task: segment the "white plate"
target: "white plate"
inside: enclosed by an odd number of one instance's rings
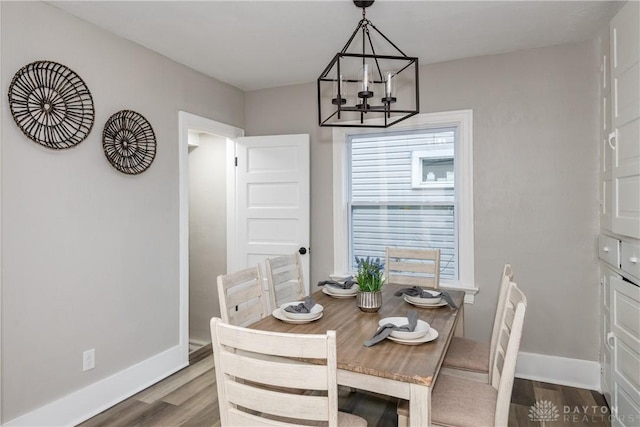
[[[418,319],[415,330],[413,331],[392,331],[390,336],[396,338],[410,340],[419,338],[427,334],[431,326],[426,322],[422,320]],[[384,318],[379,321],[379,326],[382,326],[386,324],[390,323],[396,326],[400,326],[407,325],[408,321],[407,317],[391,317],[387,318]]]
[[[322,292],[334,298],[352,298],[356,296],[356,293],[350,294],[337,294],[333,293],[325,287],[325,288],[322,289]]]
[[[289,318],[283,315],[280,309],[281,308],[277,308],[272,312],[272,316],[279,320],[280,320],[287,323],[296,324],[300,324],[309,323],[316,320],[320,319],[323,315],[321,311],[315,318],[304,320],[298,320]]]
[[[443,292],[437,291],[424,289],[422,290],[427,292],[437,298],[423,298],[416,296],[405,295],[407,300],[410,302],[413,302],[421,304],[425,303],[429,303],[430,305],[434,305],[439,303],[443,300],[440,296]]]
[[[390,336],[386,337],[390,340],[401,344],[408,345],[418,345],[435,340],[439,336],[438,332],[434,329],[430,328],[427,334],[417,339],[409,340],[401,339]]]
[[[332,286],[327,284],[328,285],[324,285],[324,289],[328,289],[331,294],[336,295],[345,295],[352,296],[356,294],[358,289],[357,284],[352,285],[352,287],[347,289],[344,289]]]
[[[411,301],[409,300],[407,295],[404,295],[404,300],[408,303],[418,307],[425,308],[432,308],[444,306],[448,305],[449,304],[445,301],[441,300],[439,303],[435,304],[426,302],[427,300],[423,302],[419,302]]]
[[[309,313],[303,313],[289,312],[285,310],[286,307],[291,306],[296,306],[304,301],[295,301],[293,302],[289,302],[281,305],[280,308],[283,315],[291,319],[298,320],[312,320],[316,318],[319,313],[322,313],[323,309],[322,305],[316,303],[311,309]]]

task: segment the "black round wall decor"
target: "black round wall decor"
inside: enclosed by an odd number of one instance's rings
[[[113,115],[107,120],[103,132],[103,149],[107,158],[114,168],[124,173],[133,175],[144,172],[154,160],[156,152],[156,138],[150,123],[139,113],[129,110],[121,110]]]
[[[8,97],[11,113],[17,125],[27,137],[44,146],[53,149],[63,149],[73,147],[85,139],[93,127],[95,115],[92,96],[84,81],[73,71],[64,65],[50,61],[36,61],[21,68],[14,76],[9,87]]]

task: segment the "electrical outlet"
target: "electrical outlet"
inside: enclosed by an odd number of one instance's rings
[[[95,349],[91,349],[84,352],[83,353],[83,371],[87,371],[92,369],[95,368]]]

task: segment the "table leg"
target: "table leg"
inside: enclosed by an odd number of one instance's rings
[[[458,317],[456,327],[454,334],[454,336],[460,337],[464,337],[464,302],[460,307],[457,316]]]
[[[431,408],[431,387],[412,383],[410,387],[409,416],[409,425],[413,427],[421,427],[430,426],[431,422],[431,416],[430,412]]]

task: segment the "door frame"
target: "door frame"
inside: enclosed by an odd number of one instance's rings
[[[227,138],[226,147],[226,169],[227,189],[226,194],[227,210],[226,214],[227,228],[227,270],[235,258],[236,252],[235,238],[236,233],[235,210],[236,205],[235,182],[235,139],[244,136],[244,130],[239,128],[179,110],[178,114],[179,128],[179,145],[178,149],[179,171],[179,344],[183,350],[183,362],[188,365],[189,341],[189,180],[188,157],[188,130],[199,131]]]

